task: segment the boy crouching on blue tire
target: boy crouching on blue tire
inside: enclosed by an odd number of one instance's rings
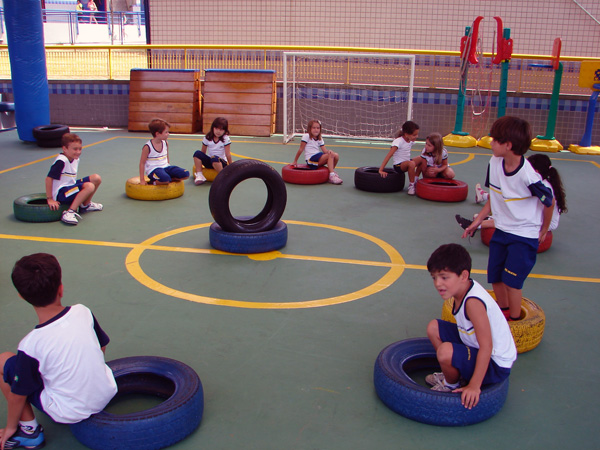
[[[506,379],[517,356],[517,350],[508,323],[496,302],[479,283],[470,278],[471,258],[466,249],[459,244],[445,244],[434,251],[427,263],[427,267],[432,277],[434,285],[441,297],[445,300],[453,298],[452,313],[456,320],[456,324],[439,319],[431,321],[427,327],[427,334],[436,351],[442,372],[428,375],[425,380],[436,391],[461,393],[461,401],[464,407],[470,409],[478,404],[482,385],[498,383]]]

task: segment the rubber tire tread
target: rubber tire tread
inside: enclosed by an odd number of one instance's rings
[[[48,206],[45,193],[37,193],[20,197],[14,200],[13,205],[14,214],[16,219],[26,222],[39,223],[52,222],[60,220],[64,211],[68,210],[70,205],[60,204],[58,210],[51,210]]]
[[[509,321],[508,324],[517,349],[517,353],[525,353],[537,347],[540,343],[544,334],[545,324],[545,314],[542,308],[528,298],[523,297],[521,304],[521,320],[517,321]],[[441,319],[446,321],[455,323],[456,321],[452,313],[452,298],[445,300],[442,309]],[[495,295],[493,291],[488,291],[493,298],[495,299]]]
[[[184,193],[185,187],[183,181],[177,181],[164,185],[140,185],[139,176],[130,178],[126,182],[125,190],[127,197],[138,200],[151,201],[166,200],[181,197]]]
[[[354,184],[357,189],[369,192],[384,193],[398,192],[404,190],[405,180],[405,176],[404,172],[396,172],[394,169],[388,168],[383,169],[388,174],[384,179],[379,173],[379,167],[357,167],[354,176]]]
[[[433,201],[444,202],[457,202],[464,201],[468,195],[468,185],[462,181],[453,179],[433,178],[422,178],[416,181],[416,195],[421,198]]]
[[[503,406],[507,397],[509,382],[508,377],[503,382],[482,387],[479,403],[473,408],[469,410],[462,405],[460,394],[437,392],[414,382],[404,369],[410,366],[412,370],[423,370],[428,369],[440,371],[436,358],[436,353],[428,338],[415,338],[401,341],[391,344],[382,350],[376,360],[374,368],[374,382],[376,393],[385,405],[395,412],[410,419],[424,423],[441,426],[464,426],[481,422],[495,415]]]
[[[287,193],[284,181],[275,169],[262,161],[251,159],[245,159],[236,161],[226,166],[218,175],[212,183],[209,193],[209,208],[214,219],[223,230],[232,233],[255,233],[269,231],[275,227],[284,213],[287,201]],[[250,178],[259,178],[264,182],[267,189],[267,199],[263,208],[255,217],[236,218],[232,215],[229,204],[231,193],[238,184]]]
[[[154,450],[164,448],[179,442],[190,434],[200,425],[204,407],[204,396],[201,381],[195,371],[184,363],[168,358],[153,356],[134,356],[115,360],[107,363],[113,371],[119,390],[118,395],[137,393],[151,395],[166,398],[164,402],[150,409],[126,414],[113,414],[102,411],[81,422],[70,425],[71,431],[82,444],[95,450]]]
[[[282,167],[282,177],[285,182],[293,184],[308,185],[321,184],[326,183],[329,179],[329,171],[326,167],[322,166],[316,169],[309,168],[307,164],[294,166],[289,164]]]
[[[287,244],[288,232],[287,226],[284,221],[279,221],[277,225],[269,231],[253,233],[232,233],[224,231],[216,222],[210,225],[209,232],[210,245],[215,249],[230,253],[247,254],[263,253],[277,250],[282,248]]]
[[[55,124],[47,125],[33,127],[32,134],[36,141],[38,146],[45,148],[54,148],[62,146],[62,136],[70,131],[69,127],[65,125]]]
[[[547,251],[551,247],[553,240],[553,235],[552,231],[548,231],[546,238],[538,247],[537,254],[542,253]],[[489,246],[492,237],[494,232],[495,228],[483,228],[479,231],[481,231],[481,241],[487,246]]]

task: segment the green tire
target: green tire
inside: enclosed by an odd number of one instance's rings
[[[62,218],[62,213],[68,209],[69,205],[60,205],[58,210],[51,210],[48,206],[45,193],[37,193],[35,194],[25,195],[14,200],[13,207],[15,218],[21,221],[38,223],[58,221]]]

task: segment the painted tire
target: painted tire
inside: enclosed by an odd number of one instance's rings
[[[233,233],[224,231],[217,223],[211,224],[209,231],[209,237],[211,246],[215,249],[230,253],[247,254],[262,253],[274,251],[282,248],[287,244],[288,232],[287,226],[284,221],[279,221],[277,225],[272,229],[268,231],[253,233]]]
[[[287,193],[285,184],[277,171],[267,164],[261,161],[250,159],[246,159],[233,162],[224,168],[215,179],[209,191],[209,205],[211,213],[216,223],[225,231],[232,233],[254,233],[268,231],[276,226],[283,214],[287,200]],[[262,210],[255,217],[234,218],[230,210],[229,202],[232,191],[240,182],[251,178],[257,178],[263,181],[267,189],[267,200]]]
[[[360,167],[355,170],[354,179],[355,186],[356,188],[364,191],[382,193],[397,192],[404,190],[405,180],[404,172],[399,173],[390,168],[385,168],[384,171],[388,174],[386,178],[382,178],[377,167]]]
[[[553,237],[552,230],[547,233],[546,239],[540,244],[538,248],[537,253],[542,253],[548,250],[552,246]],[[489,246],[492,237],[494,232],[495,228],[483,228],[479,231],[481,231],[481,241],[487,246]]]
[[[421,198],[434,201],[445,202],[457,202],[464,201],[468,195],[468,186],[465,182],[453,179],[433,178],[421,178],[416,183],[416,195]]]
[[[127,196],[133,199],[149,201],[160,200],[166,200],[181,197],[184,193],[184,183],[180,181],[176,181],[165,185],[140,185],[140,181],[139,177],[133,177],[127,180],[125,190]]]
[[[70,131],[69,126],[54,124],[52,125],[47,125],[34,127],[32,131],[33,136],[36,140],[38,146],[46,148],[62,147],[62,136]]]
[[[200,424],[203,415],[204,399],[201,381],[194,370],[181,362],[167,358],[151,356],[135,356],[115,360],[108,363],[114,374],[118,387],[117,396],[137,393],[157,396],[166,400],[151,409],[125,414],[113,414],[103,411],[81,422],[70,425],[71,431],[83,445],[96,450],[151,450],[164,448],[182,440],[194,431]]]
[[[329,172],[327,168],[322,166],[317,169],[312,169],[307,166],[309,165],[300,165],[294,166],[289,164],[282,167],[282,177],[285,182],[293,184],[309,185],[326,183],[329,178]]]
[[[400,415],[419,422],[442,426],[463,426],[481,422],[493,416],[502,408],[507,396],[509,384],[508,377],[503,382],[482,387],[479,403],[470,410],[461,405],[460,394],[437,392],[417,383],[410,378],[407,371],[425,370],[440,371],[435,351],[428,338],[415,338],[394,343],[383,349],[376,359],[374,370],[374,383],[377,394],[384,404]]]
[[[70,205],[60,205],[56,211],[50,209],[48,206],[45,193],[38,193],[20,197],[13,201],[13,209],[15,218],[21,221],[38,223],[58,221],[62,218],[62,213],[68,209]]]
[[[545,325],[545,313],[537,304],[523,296],[521,306],[521,320],[508,322],[517,349],[517,353],[524,353],[533,349],[539,345],[543,336]],[[455,323],[456,321],[452,313],[452,299],[448,299],[443,303],[441,319],[446,321]],[[492,290],[487,292],[495,299],[495,295]]]

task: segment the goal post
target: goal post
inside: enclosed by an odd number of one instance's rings
[[[391,139],[404,121],[412,119],[413,92],[415,72],[415,55],[379,53],[325,52],[283,52],[283,142],[287,143],[297,135],[303,134],[309,120],[316,119],[322,121],[322,135],[332,137]]]

